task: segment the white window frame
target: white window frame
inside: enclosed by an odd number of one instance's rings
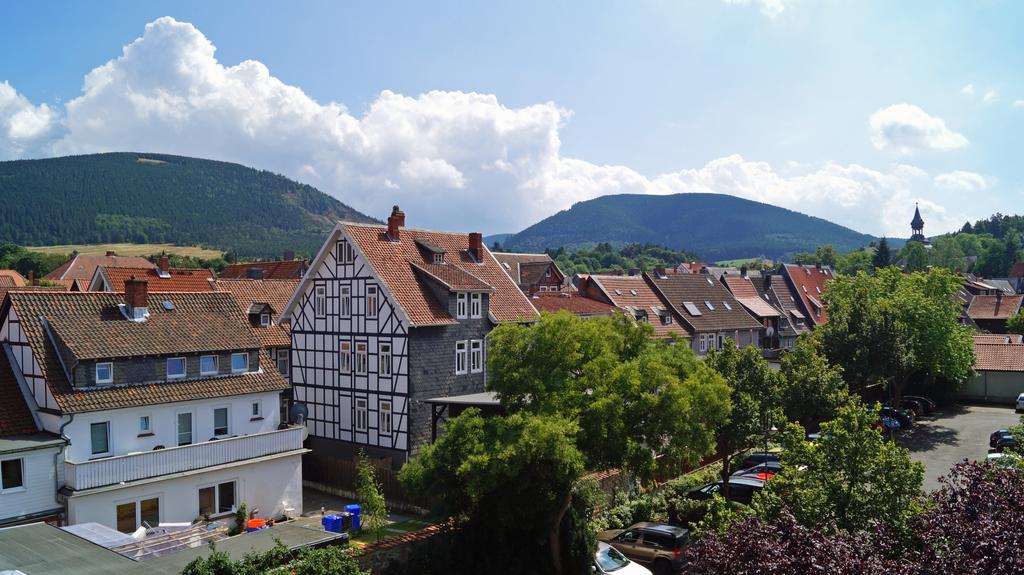
[[[211,375],[215,375],[219,373],[219,357],[216,355],[205,355],[200,357],[200,375],[206,376]],[[205,371],[203,368],[203,360],[207,358],[213,358],[214,365],[212,371]]]
[[[172,358],[167,358],[166,363],[166,379],[171,380],[184,379],[187,375],[187,361],[185,357],[174,357]],[[177,361],[180,360],[182,364],[182,373],[179,375],[172,375],[170,368],[172,361]]]
[[[138,416],[138,436],[146,436],[153,435],[152,422],[152,418],[150,414],[143,414]],[[145,420],[146,425],[143,427],[143,420]]]
[[[342,240],[339,242],[340,246],[340,258],[342,264],[350,264],[354,262],[355,256],[354,249],[351,243],[346,240]]]
[[[283,348],[277,350],[275,361],[278,371],[283,375],[288,376],[290,369],[290,349]]]
[[[263,419],[262,401],[258,400],[254,400],[250,402],[250,421],[261,420]]]
[[[552,274],[551,275],[551,270],[549,266],[545,271],[544,273],[544,277],[546,278],[550,278]]]
[[[539,291],[542,292],[547,292],[548,290],[547,285],[543,285],[543,284],[539,286]]]
[[[699,342],[699,350],[702,354],[707,352],[707,341],[706,334],[700,334],[698,338]]]
[[[2,474],[0,474],[0,493],[5,493],[3,494],[22,492],[26,490],[26,472],[24,458],[20,457],[11,457],[2,459],[2,463],[6,463],[12,461],[18,461],[20,468],[21,485],[9,487],[2,484]]]
[[[368,342],[356,342],[354,355],[355,357],[355,374],[364,375],[368,373]]]
[[[231,413],[230,406],[226,405],[222,405],[220,406],[215,406],[212,411],[212,422],[213,436],[218,438],[230,436],[231,434]],[[219,410],[224,410],[226,420],[224,433],[217,433],[217,420],[216,415]]]
[[[470,317],[475,319],[482,317],[482,294],[478,293],[470,294]]]
[[[467,316],[467,293],[463,292],[458,292],[456,295],[456,319],[465,319]]]
[[[435,253],[433,254],[432,255],[432,263],[435,264],[445,264],[444,253]]]
[[[466,374],[468,369],[468,340],[456,341],[455,356],[455,374],[458,375]]]
[[[378,433],[389,435],[393,432],[392,405],[392,401],[378,401]]]
[[[348,374],[352,372],[352,360],[353,356],[352,349],[352,342],[349,340],[341,340],[339,343],[339,372],[341,373]]]
[[[175,446],[194,445],[197,443],[196,438],[196,420],[195,413],[189,409],[184,411],[179,411],[175,413]],[[181,443],[182,436],[181,427],[181,416],[188,415],[189,417],[189,443]]]
[[[326,317],[326,286],[319,285],[314,288],[314,308],[315,318],[321,319]]]
[[[95,364],[95,384],[109,384],[113,382],[113,362],[99,362]],[[107,366],[108,374],[108,378],[101,379],[99,375],[99,371],[101,366]]]
[[[378,376],[392,376],[392,353],[393,345],[389,342],[385,343],[383,342],[378,344]]]
[[[213,508],[213,512],[208,514],[211,518],[216,517],[227,516],[236,511],[239,498],[239,488],[237,479],[233,479],[226,481],[220,481],[215,483],[205,484],[198,486],[196,491],[197,495],[197,507],[199,516],[203,516],[200,492],[205,489],[212,489],[214,495]],[[229,510],[221,510],[221,492],[220,487],[227,484],[234,484],[234,501]]]
[[[469,365],[471,373],[481,373],[483,370],[483,340],[471,340],[470,342]]]
[[[354,402],[354,412],[353,426],[356,432],[368,432],[368,400],[364,398],[356,398]]]
[[[365,300],[366,312],[367,317],[372,318],[378,317],[379,295],[379,289],[376,285],[366,286],[366,296]]]
[[[231,373],[236,374],[249,372],[249,355],[246,351],[242,353],[231,353]],[[235,365],[235,357],[244,357],[245,361],[245,364],[243,368],[236,369],[234,363]]]
[[[339,291],[339,315],[342,317],[350,317],[352,314],[352,309],[351,304],[352,300],[351,293],[352,293],[351,286],[340,286]]]
[[[90,422],[90,457],[93,458],[105,457],[110,455],[113,451],[111,441],[112,437],[111,430],[111,425],[110,421],[104,421],[100,422]],[[103,425],[105,429],[107,450],[103,452],[97,452],[93,451],[92,430],[96,425]]]
[[[267,313],[260,313],[260,327],[269,327],[271,324],[271,314]]]

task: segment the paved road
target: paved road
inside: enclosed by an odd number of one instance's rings
[[[965,459],[974,460],[984,459],[988,452],[988,439],[992,431],[1020,423],[1020,417],[1011,407],[979,406],[958,406],[921,419],[914,428],[898,435],[899,442],[910,450],[912,458],[925,464],[924,490],[929,491],[939,488],[938,478],[947,474],[953,465]]]

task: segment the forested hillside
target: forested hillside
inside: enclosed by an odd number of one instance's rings
[[[501,243],[511,251],[542,251],[547,248],[573,249],[592,246],[605,241],[617,246],[633,243],[649,243],[692,252],[705,261],[763,256],[772,259],[785,259],[799,252],[812,251],[819,245],[831,244],[841,251],[847,251],[866,244],[875,238],[821,219],[778,207],[726,195],[693,193],[664,196],[644,195],[614,195],[581,202],[530,227]]]
[[[301,254],[311,255],[322,244],[325,232],[338,220],[374,221],[317,189],[276,174],[230,163],[160,154],[112,153],[45,159],[0,162],[0,242],[28,245],[75,244],[126,242],[201,245],[233,252],[242,257],[274,257],[289,249]]]

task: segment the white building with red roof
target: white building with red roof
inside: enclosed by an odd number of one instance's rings
[[[395,206],[386,226],[341,222],[331,232],[284,311],[281,321],[290,321],[292,340],[291,380],[295,402],[306,405],[313,462],[309,471],[330,468],[317,463],[326,459],[349,460],[361,448],[374,458],[389,458],[396,467],[430,439],[432,426],[441,416],[424,400],[484,392],[487,335],[498,323],[531,322],[540,318],[536,309],[483,244],[481,234],[431,231],[405,227],[405,215]],[[310,481],[331,481],[310,475]]]

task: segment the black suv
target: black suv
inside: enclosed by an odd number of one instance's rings
[[[624,530],[612,530],[599,533],[598,539],[610,545],[632,560],[652,569],[655,575],[668,575],[679,572],[682,567],[682,551],[689,538],[689,531],[684,528],[660,523],[640,522]]]
[[[744,477],[731,477],[729,483],[730,499],[734,501],[748,505],[751,503],[754,494],[762,490],[765,482],[761,479]],[[712,498],[716,494],[722,494],[724,482],[720,481],[716,482],[692,489],[687,494],[687,498],[697,500],[704,500]]]

